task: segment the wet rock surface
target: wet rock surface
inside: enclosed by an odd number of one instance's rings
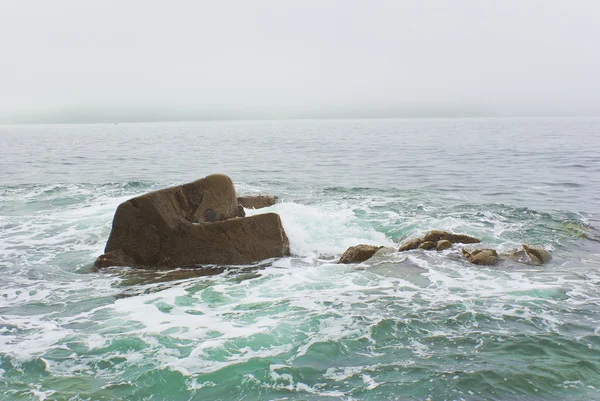
[[[467,244],[478,243],[482,241],[475,237],[465,234],[458,234],[437,230],[432,230],[425,235],[423,239],[425,241],[437,242],[441,240],[445,240],[449,241],[453,244],[458,243]]]
[[[350,247],[343,253],[338,262],[339,264],[359,263],[365,261],[373,256],[379,249],[384,248],[381,246],[377,246],[362,244]]]
[[[421,243],[418,248],[420,249],[427,250],[435,249],[436,247],[436,242],[430,241],[425,241]]]
[[[539,265],[544,264],[548,262],[552,259],[549,253],[543,248],[539,246],[534,246],[532,245],[522,244],[523,249],[529,258],[532,264]]]
[[[447,249],[452,247],[452,242],[451,242],[447,240],[441,240],[437,242],[436,247],[437,250],[440,251]]]
[[[459,234],[436,230],[432,230],[426,234],[423,238],[416,238],[408,240],[401,244],[398,250],[400,252],[416,249],[416,248],[427,250],[436,249],[439,251],[447,249],[456,243],[467,244],[478,243],[482,241],[475,237],[465,234]]]
[[[398,251],[401,252],[416,249],[424,242],[422,238],[416,238],[407,241],[400,245]]]
[[[478,249],[470,251],[466,249],[462,249],[462,252],[466,259],[470,262],[477,265],[495,265],[499,260],[497,251],[493,249]]]

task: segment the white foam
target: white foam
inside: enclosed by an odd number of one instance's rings
[[[281,216],[282,222],[290,242],[290,247],[293,254],[301,256],[338,255],[344,252],[348,247],[359,244],[366,244],[386,246],[395,246],[394,242],[368,225],[356,218],[352,208],[347,204],[340,204],[336,202],[326,202],[318,204],[307,205],[284,202],[265,209],[249,210],[247,215],[269,212],[276,212]]]
[[[0,216],[1,224],[19,223],[0,235],[0,263],[10,271],[0,292],[0,307],[17,308],[33,306],[54,307],[60,311],[23,316],[7,313],[1,317],[0,351],[18,362],[43,357],[49,373],[59,375],[91,374],[113,377],[132,367],[149,365],[174,370],[188,376],[188,389],[197,390],[216,384],[194,380],[202,375],[256,358],[278,359],[270,366],[267,383],[259,381],[258,386],[335,397],[347,396],[348,392],[299,382],[287,370],[296,359],[309,357],[320,344],[366,339],[371,346],[363,354],[374,359],[378,355],[372,333],[382,321],[405,319],[401,311],[410,311],[424,322],[439,326],[423,333],[423,337],[472,335],[477,340],[474,350],[483,349],[477,317],[482,314],[498,323],[496,334],[511,334],[504,322],[518,317],[523,332],[560,331],[566,318],[556,312],[556,303],[573,307],[598,302],[597,285],[600,280],[597,272],[588,271],[581,277],[573,278],[562,272],[552,272],[545,276],[541,270],[486,268],[466,264],[462,259],[452,258],[454,249],[443,253],[415,251],[356,266],[340,266],[322,258],[340,255],[347,247],[360,243],[395,246],[394,241],[378,230],[377,222],[419,227],[423,232],[435,228],[487,236],[508,249],[514,242],[507,236],[524,228],[497,213],[486,212],[481,219],[468,223],[454,215],[439,217],[408,217],[399,212],[383,211],[375,217],[362,214],[385,202],[377,199],[353,201],[335,200],[307,205],[285,202],[266,209],[248,211],[248,215],[272,211],[280,214],[295,257],[274,259],[272,265],[258,270],[255,279],[237,280],[235,274],[193,278],[174,282],[119,286],[121,279],[104,273],[81,276],[59,271],[50,264],[66,252],[85,252],[91,261],[104,245],[116,206],[131,196],[100,197],[78,206],[15,217]],[[322,378],[338,383],[355,376],[362,388],[373,389],[380,385],[375,371],[369,366],[329,368]],[[433,357],[427,341],[406,337],[397,346],[411,351],[410,359],[395,363],[400,366]],[[141,350],[101,351],[118,340],[142,340]],[[98,371],[95,365],[112,358],[123,358],[120,367]],[[556,301],[543,295],[565,289],[567,300]],[[76,308],[88,298],[102,299],[101,306]],[[462,315],[466,323],[440,327],[438,319],[458,320]],[[68,358],[54,359],[43,356],[52,351],[72,352]],[[34,396],[51,398],[52,394],[39,388]],[[21,264],[30,269],[31,277],[19,270]],[[394,274],[408,271],[412,265],[420,267],[409,274]],[[589,333],[600,330],[595,322]],[[122,293],[136,295],[115,299]]]
[[[30,388],[30,393],[40,401],[44,401],[45,400],[49,397],[56,393],[56,392],[57,391],[53,390],[42,391],[40,385],[35,385],[35,388],[31,389]]]

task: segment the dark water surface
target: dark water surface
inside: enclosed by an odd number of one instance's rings
[[[240,400],[600,400],[600,119],[539,119],[445,119],[278,121],[70,125],[0,126],[0,391],[7,400]],[[93,261],[103,251],[116,205],[134,195],[219,172],[232,176],[239,193],[271,192],[283,201],[267,210],[280,213],[294,256],[234,269],[216,266],[211,276],[192,270],[151,272],[118,269],[94,272]],[[335,261],[348,246],[367,243],[391,246],[431,229],[445,229],[479,236],[485,245],[503,251],[528,243],[544,246],[554,258],[542,267],[507,261],[490,268],[466,264],[456,247],[441,253],[413,251],[355,265],[335,265]]]

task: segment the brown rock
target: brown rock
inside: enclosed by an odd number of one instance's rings
[[[254,209],[258,209],[268,207],[273,205],[277,202],[275,196],[268,194],[262,194],[264,195],[248,196],[243,196],[236,198],[239,204],[246,208]]]
[[[544,264],[552,259],[549,253],[542,247],[523,244],[522,246],[532,263],[538,265]]]
[[[239,217],[239,212],[236,194],[234,186],[231,180],[228,176],[221,174],[210,175],[199,181],[203,181],[202,183],[203,195],[200,203],[194,214],[193,219],[194,222],[209,222],[226,220],[235,217]]]
[[[479,249],[471,251],[462,248],[462,252],[466,259],[470,262],[477,265],[495,265],[498,261],[498,255],[495,249]]]
[[[343,253],[343,254],[339,260],[338,263],[346,264],[351,263],[359,263],[364,261],[372,257],[383,246],[377,246],[362,244],[350,247]]]
[[[437,242],[441,240],[447,240],[454,244],[455,243],[461,243],[465,244],[478,243],[482,241],[475,237],[470,236],[465,234],[458,234],[437,230],[432,230],[425,235],[423,239],[426,241]]]
[[[430,250],[436,248],[436,243],[431,241],[424,241],[426,242],[421,243],[418,248],[421,249],[426,250]]]
[[[437,246],[436,247],[438,251],[441,251],[449,248],[453,245],[452,244],[449,240],[441,240],[437,242]]]
[[[422,238],[416,238],[405,242],[399,247],[398,251],[401,252],[416,249],[424,242]]]
[[[145,194],[131,199],[119,205],[115,213],[112,229],[103,255],[96,262],[97,267],[114,266],[159,267],[190,266],[200,264],[245,264],[268,258],[289,255],[289,243],[278,215],[273,213],[263,214],[245,218],[234,218],[240,214],[233,185],[229,177],[222,175],[213,175],[193,182]]]

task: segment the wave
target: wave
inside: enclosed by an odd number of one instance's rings
[[[478,203],[452,196],[440,197],[429,192],[368,189],[339,190],[284,187],[279,193],[282,203],[250,213],[279,212],[294,256],[233,269],[214,266],[219,274],[209,277],[187,270],[156,272],[114,270],[101,273],[88,268],[104,246],[116,206],[130,197],[158,187],[160,183],[119,183],[2,187],[0,227],[0,372],[8,397],[52,397],[52,390],[74,399],[167,397],[172,391],[208,399],[250,398],[379,399],[395,393],[422,400],[428,393],[440,398],[528,399],[535,391],[543,398],[595,399],[598,391],[587,386],[599,377],[591,360],[598,359],[597,291],[600,264],[590,251],[596,249],[597,232],[584,215],[562,211],[548,212],[498,203]],[[445,229],[480,236],[484,245],[507,250],[528,241],[553,249],[554,262],[543,268],[509,263],[495,268],[473,267],[449,253],[415,251],[359,265],[336,265],[335,260],[349,246],[361,243],[392,246],[431,229]],[[241,183],[243,191],[273,191],[274,187]]]

